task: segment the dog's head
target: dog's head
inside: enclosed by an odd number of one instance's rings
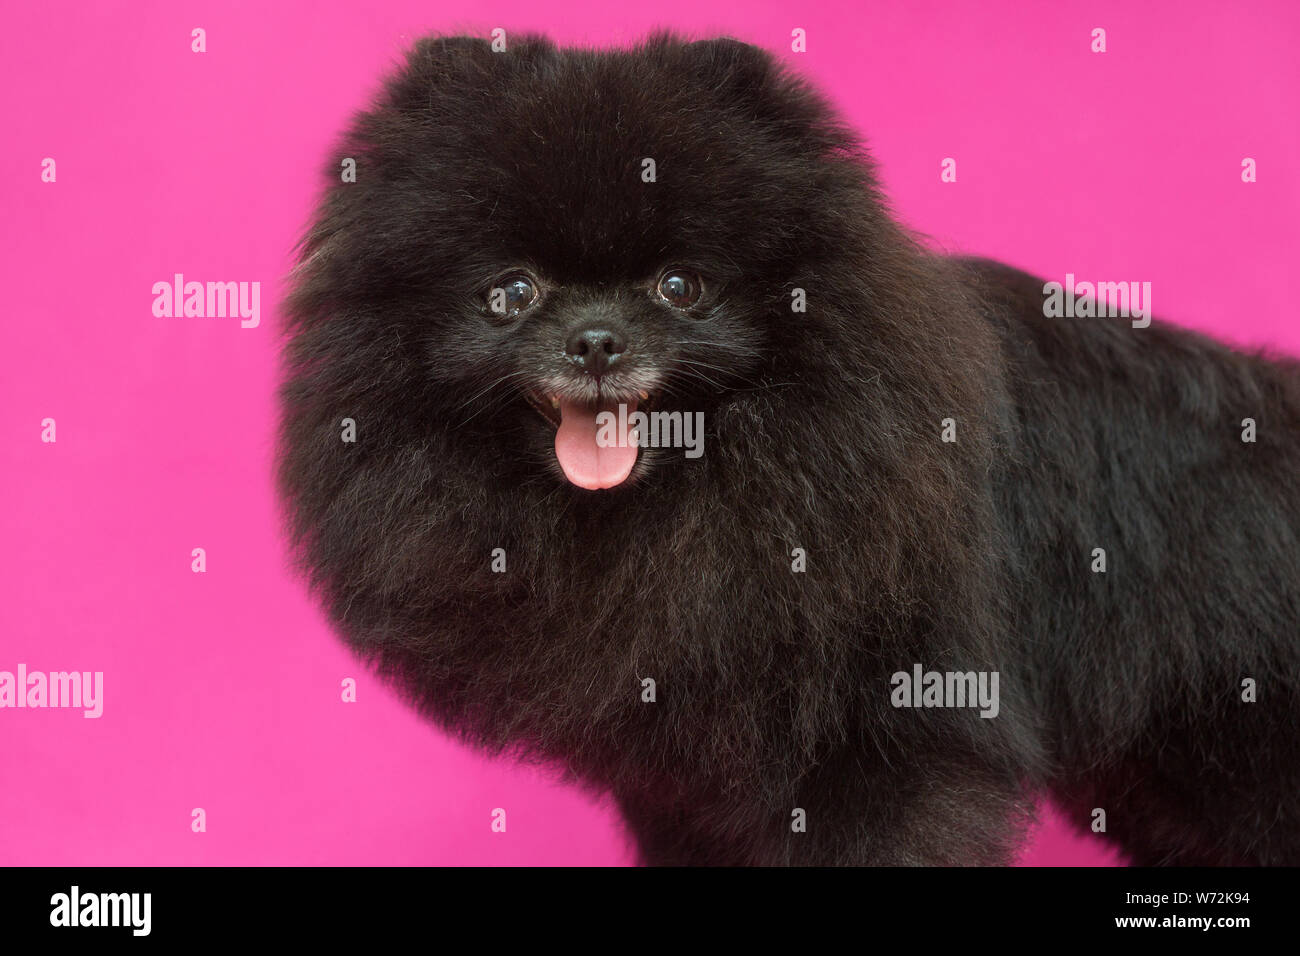
[[[538,477],[596,490],[637,483],[672,451],[643,448],[662,420],[664,438],[693,434],[722,402],[834,366],[834,348],[802,307],[804,288],[868,221],[861,202],[865,172],[848,137],[821,101],[762,50],[734,41],[685,42],[662,35],[629,52],[560,50],[541,38],[513,40],[499,53],[485,40],[434,37],[418,44],[374,108],[359,116],[331,171],[334,181],[306,247],[292,310],[299,327],[298,363],[328,360],[342,399],[381,406],[383,416],[409,416],[408,431],[456,435],[481,469],[517,480]],[[343,374],[358,375],[365,383],[339,383]]]
[[[801,747],[845,730],[818,674],[847,647],[841,627],[908,640],[910,616],[975,621],[991,580],[984,489],[991,461],[980,428],[995,380],[981,371],[998,355],[948,265],[922,252],[889,218],[864,157],[824,103],[762,51],[730,40],[691,43],[661,36],[629,51],[560,50],[542,39],[511,39],[502,53],[478,39],[426,39],[349,132],[328,169],[332,184],[305,243],[291,301],[279,474],[297,554],[347,639],[401,679],[423,708],[494,746],[518,745],[606,776],[661,761],[713,774],[719,746],[754,740],[755,702],[785,694],[769,711],[779,732],[770,754],[788,751],[785,714],[799,714]],[[673,722],[706,728],[671,753],[622,754],[664,739],[660,717],[624,691],[646,674],[666,677],[677,690]],[[628,441],[646,411],[703,426],[703,455]],[[788,562],[795,549],[817,556],[817,574],[793,574]],[[942,444],[938,429],[946,416],[961,416],[961,443]]]

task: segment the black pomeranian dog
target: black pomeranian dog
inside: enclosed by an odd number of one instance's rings
[[[1041,795],[1139,864],[1298,864],[1300,855],[1300,370],[1294,362],[1246,354],[1158,322],[1047,316],[1044,282],[1000,264],[932,255],[891,219],[861,144],[816,94],[760,49],[731,40],[690,42],[659,34],[631,51],[568,50],[531,36],[501,52],[471,38],[426,38],[349,132],[330,167],[333,183],[304,242],[289,309],[279,475],[296,553],[339,631],[426,714],[478,746],[552,764],[618,802],[644,861],[657,864],[1001,864],[1013,860]]]

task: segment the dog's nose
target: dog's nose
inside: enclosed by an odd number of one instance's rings
[[[609,326],[598,325],[581,327],[571,333],[566,343],[566,354],[570,361],[587,373],[599,376],[609,370],[621,357],[626,350],[626,338],[622,333]]]

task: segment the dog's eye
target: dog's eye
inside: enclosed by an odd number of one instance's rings
[[[534,304],[539,296],[537,285],[529,276],[521,273],[512,273],[497,281],[487,293],[487,304],[490,311],[496,316],[509,317],[517,315]]]
[[[665,272],[659,281],[656,292],[661,299],[675,309],[688,309],[699,301],[702,293],[702,283],[699,276],[689,271],[675,269]]]

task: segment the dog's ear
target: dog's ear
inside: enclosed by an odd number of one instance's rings
[[[771,54],[759,47],[728,37],[690,42],[681,46],[681,52],[694,74],[721,91],[741,95],[758,93],[766,88],[779,68]]]
[[[472,56],[486,52],[491,52],[491,42],[485,37],[460,35],[454,36],[430,35],[418,39],[409,55],[411,59],[419,58],[434,61],[450,61],[459,56]]]
[[[853,138],[838,124],[834,113],[820,95],[790,70],[773,54],[759,47],[731,38],[722,38],[677,44],[678,64],[701,85],[701,94],[713,97],[720,108],[741,111],[747,120],[761,122],[770,133],[815,149],[844,148]],[[661,42],[672,43],[670,38],[660,38]]]
[[[392,77],[387,86],[388,106],[403,112],[436,108],[439,95],[465,93],[489,86],[497,70],[516,66],[540,56],[554,55],[554,44],[539,35],[521,34],[501,38],[503,46],[495,50],[491,39],[473,36],[432,36],[421,38],[408,53],[405,68]]]

